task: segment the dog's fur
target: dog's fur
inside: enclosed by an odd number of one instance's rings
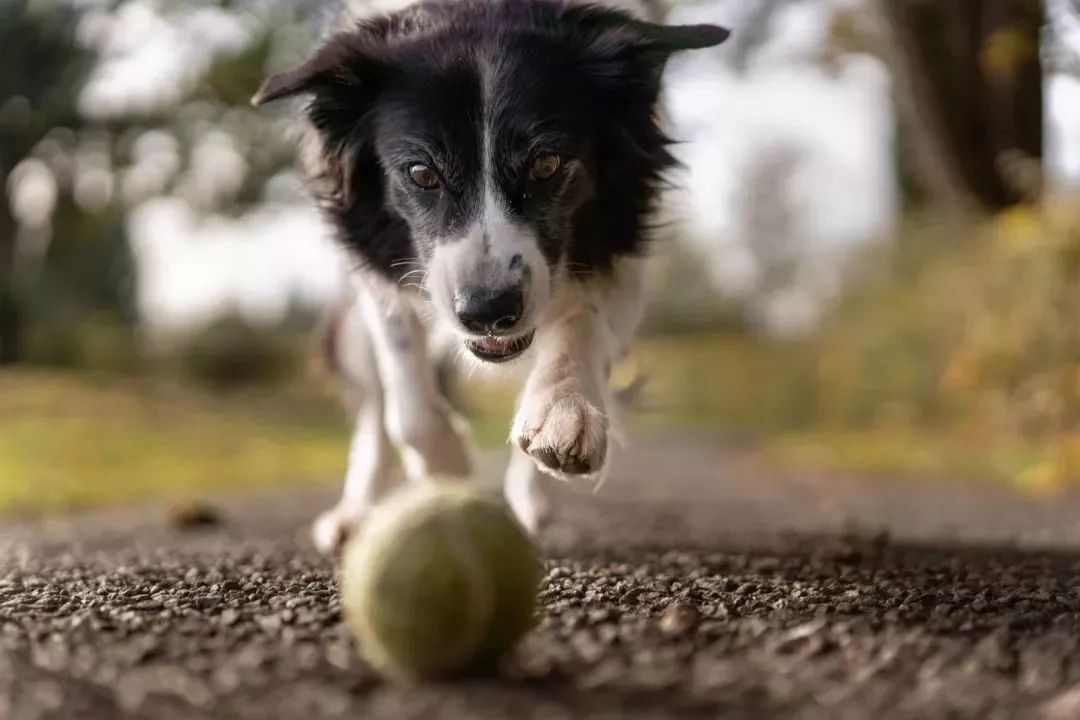
[[[422,4],[354,24],[328,38],[306,64],[268,79],[254,100],[257,104],[297,94],[307,94],[308,169],[317,198],[339,238],[359,262],[353,277],[354,297],[339,319],[333,353],[353,395],[360,398],[344,499],[316,524],[316,540],[323,549],[333,549],[361,516],[392,473],[392,448],[398,449],[409,481],[469,474],[471,465],[459,422],[439,392],[431,349],[433,330],[449,331],[455,344],[484,363],[531,357],[532,365],[510,434],[515,448],[506,483],[506,498],[527,527],[535,529],[545,513],[537,487],[537,469],[563,479],[601,474],[605,466],[612,403],[608,372],[636,328],[643,302],[642,257],[663,174],[674,163],[656,111],[662,69],[673,52],[719,44],[728,32],[713,26],[669,27],[642,22],[618,10],[543,0],[464,0]]]

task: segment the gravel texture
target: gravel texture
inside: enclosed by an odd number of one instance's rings
[[[152,507],[8,524],[0,532],[0,719],[51,718],[335,718],[455,720],[466,718],[808,718],[1039,718],[1069,720],[1080,717],[1080,522],[1080,496],[1022,499],[1003,489],[969,484],[831,478],[772,470],[712,441],[642,444],[627,455],[599,496],[560,488],[557,521],[542,537],[549,557],[538,626],[497,676],[402,689],[383,682],[360,662],[339,614],[333,566],[306,543],[306,523],[333,498],[333,488],[229,498],[217,503],[213,521],[184,523],[166,508]]]

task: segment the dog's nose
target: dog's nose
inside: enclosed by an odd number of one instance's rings
[[[524,305],[522,289],[518,286],[512,286],[493,291],[472,291],[460,292],[455,295],[454,306],[455,313],[464,327],[472,333],[497,335],[509,333],[522,318]]]

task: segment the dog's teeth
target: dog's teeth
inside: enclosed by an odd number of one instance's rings
[[[525,350],[532,341],[532,333],[527,335],[515,337],[485,336],[469,338],[465,342],[466,346],[476,354],[482,354],[481,359],[498,362],[515,357]]]

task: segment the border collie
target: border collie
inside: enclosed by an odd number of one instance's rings
[[[409,482],[471,473],[462,425],[440,393],[432,347],[434,330],[450,331],[465,354],[481,364],[531,363],[510,433],[514,450],[504,489],[507,501],[527,528],[534,531],[547,513],[537,472],[565,479],[598,476],[605,470],[612,399],[607,376],[635,331],[643,305],[643,253],[664,173],[674,164],[657,112],[661,73],[672,53],[720,44],[729,31],[711,25],[667,26],[645,22],[617,9],[552,0],[463,0],[425,3],[350,24],[325,40],[310,59],[295,69],[270,77],[252,100],[256,105],[299,94],[306,97],[305,163],[316,197],[339,239],[357,261],[351,302],[339,317],[333,354],[358,408],[343,498],[314,525],[315,542],[322,550],[334,550],[390,480],[396,448]]]

